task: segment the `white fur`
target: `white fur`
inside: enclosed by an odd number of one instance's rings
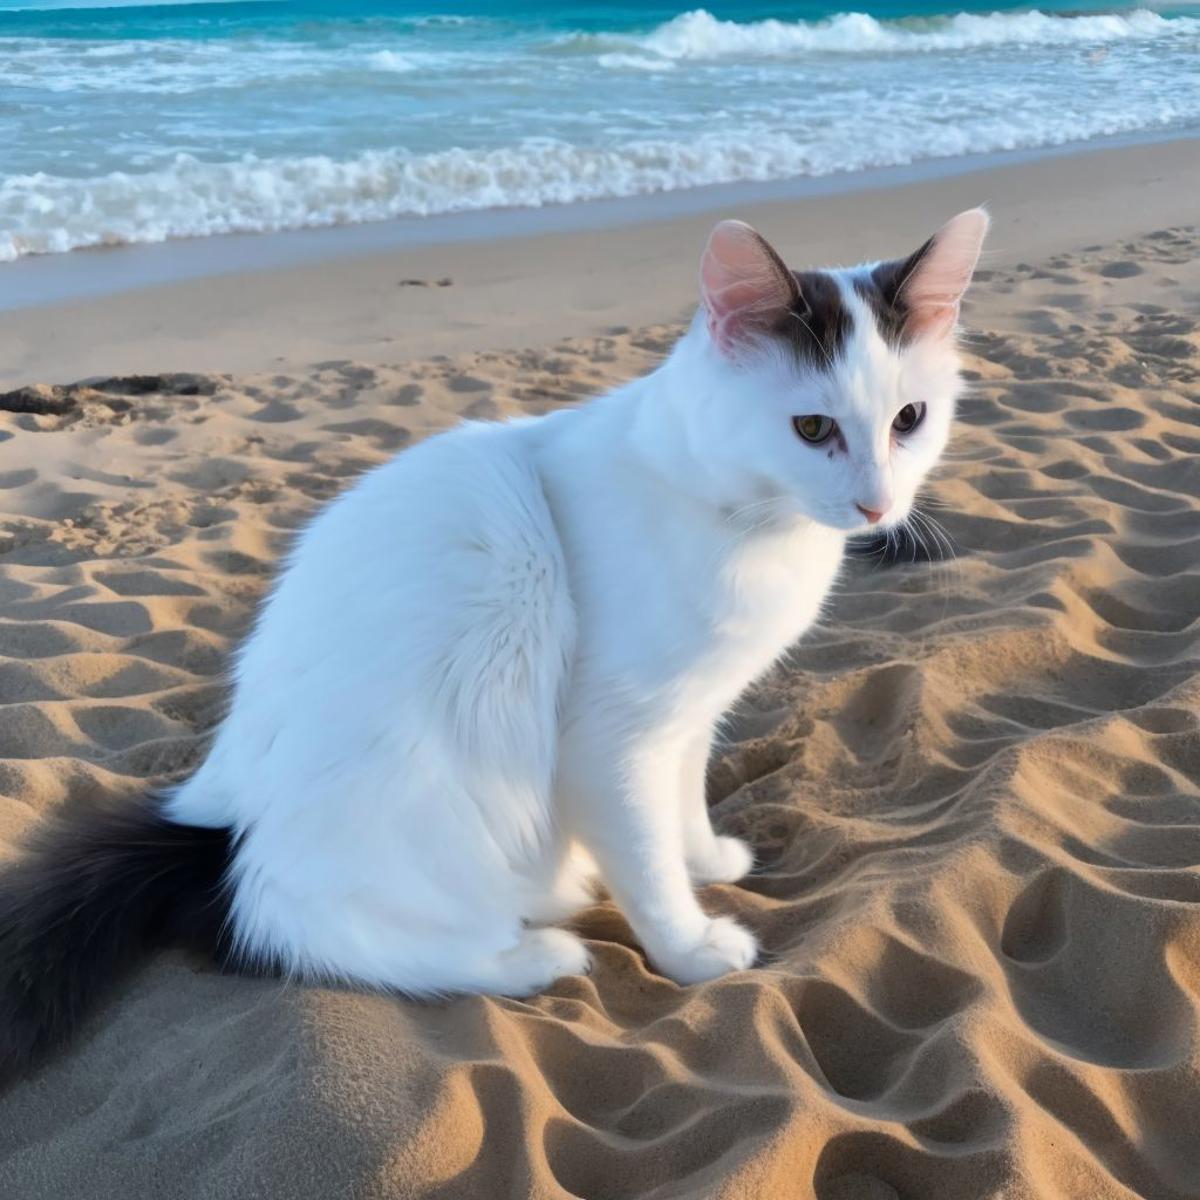
[[[303,533],[236,664],[232,707],[204,764],[170,801],[177,820],[234,827],[242,837],[233,868],[235,933],[244,953],[308,977],[333,977],[420,994],[473,990],[526,994],[587,967],[587,952],[576,935],[546,926],[585,904],[597,869],[656,967],[684,984],[752,965],[756,939],[728,918],[710,918],[695,899],[694,884],[739,879],[753,863],[746,845],[713,833],[704,801],[704,767],[720,715],[817,617],[840,565],[846,533],[864,526],[858,502],[901,519],[946,440],[958,385],[953,340],[929,337],[898,354],[883,343],[844,272],[841,290],[856,322],[848,352],[832,372],[811,371],[769,339],[718,345],[700,316],[658,372],[582,407],[534,420],[461,426],[404,452],[329,506]],[[810,412],[833,415],[845,430],[845,454],[801,443],[790,418]],[[925,425],[903,446],[889,436],[891,417],[912,398],[929,405]]]

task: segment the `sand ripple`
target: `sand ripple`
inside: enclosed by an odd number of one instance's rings
[[[685,991],[651,974],[610,905],[584,916],[598,968],[528,1004],[471,997],[440,1006],[222,977],[179,956],[166,956],[131,981],[68,1055],[0,1099],[0,1193],[13,1196],[364,1197],[816,1197],[820,1200],[1196,1197],[1200,1190],[1200,331],[1196,232],[1164,229],[1137,241],[992,273],[969,364],[975,389],[928,505],[955,557],[933,539],[908,562],[856,558],[826,627],[748,699],[710,771],[711,798],[720,827],[752,839],[763,867],[747,886],[711,888],[708,902],[760,930],[770,959],[765,968]],[[221,709],[221,667],[292,530],[360,470],[455,418],[544,411],[646,368],[675,334],[665,326],[527,351],[377,368],[328,361],[301,375],[135,377],[17,391],[0,405],[0,837],[10,843],[37,814],[101,787],[124,791],[193,766]]]

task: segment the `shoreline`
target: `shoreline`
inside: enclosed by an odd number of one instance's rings
[[[784,203],[895,188],[1045,161],[1141,146],[1194,142],[1200,154],[1200,129],[1156,135],[1131,134],[1051,146],[943,158],[824,175],[706,185],[636,195],[529,207],[502,207],[290,229],[252,231],[78,248],[66,252],[27,255],[0,265],[0,314],[221,275],[283,269],[408,249],[564,233],[578,233],[665,222],[733,207]]]
[[[1024,259],[1196,219],[1190,197],[1200,192],[1200,138],[1175,138],[1118,145],[997,156],[761,185],[734,185],[554,208],[488,211],[329,229],[209,238],[28,257],[0,267],[0,386],[66,382],[101,375],[187,371],[248,372],[343,358],[374,363],[531,345],[681,317],[693,303],[695,262],[714,218],[734,214],[759,226],[796,265],[844,262],[906,253],[952,212],[981,202],[990,204],[995,222],[987,265],[1010,266]]]

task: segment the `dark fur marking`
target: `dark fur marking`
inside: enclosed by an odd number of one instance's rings
[[[232,965],[228,871],[237,844],[230,830],[176,824],[163,816],[161,799],[150,797],[140,802],[118,805],[93,802],[36,831],[21,859],[0,871],[0,1085],[25,1072],[42,1055],[65,1041],[90,1009],[144,954],[162,945],[182,945],[201,950],[225,966]]]
[[[797,355],[806,365],[821,370],[829,370],[842,353],[853,323],[851,315],[845,307],[837,281],[829,274],[819,271],[790,272],[796,286],[796,303],[792,310],[781,317],[775,332],[787,340]]]
[[[871,310],[881,336],[892,347],[901,348],[907,344],[906,325],[910,312],[904,297],[905,286],[933,244],[932,237],[906,259],[889,261],[876,266],[868,277],[855,277],[854,283],[855,290]]]

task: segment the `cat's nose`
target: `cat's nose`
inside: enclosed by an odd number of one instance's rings
[[[881,520],[888,510],[887,507],[878,510],[868,508],[861,504],[856,504],[857,508],[867,519],[870,524],[876,524]]]

